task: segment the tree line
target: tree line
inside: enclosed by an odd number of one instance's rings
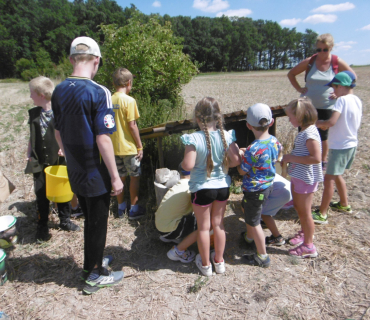
[[[62,77],[70,68],[67,58],[71,41],[75,37],[85,35],[92,37],[103,45],[105,36],[100,25],[116,24],[119,28],[128,25],[131,18],[136,16],[144,25],[154,18],[163,26],[170,22],[174,36],[180,38],[182,49],[202,72],[217,71],[238,71],[267,69],[290,68],[306,57],[312,55],[317,33],[309,29],[302,33],[293,28],[283,28],[276,22],[240,17],[229,18],[224,16],[218,18],[198,17],[194,18],[183,16],[171,17],[167,15],[161,16],[157,14],[145,15],[133,5],[122,9],[114,0],[75,0],[71,3],[67,0],[0,0],[0,78],[15,77],[31,78],[39,74]]]

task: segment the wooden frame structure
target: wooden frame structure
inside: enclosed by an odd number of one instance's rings
[[[148,139],[157,139],[159,162],[160,167],[164,167],[163,147],[162,142],[162,138],[173,134],[179,134],[186,130],[199,129],[197,124],[191,119],[187,119],[185,120],[168,122],[151,127],[142,129],[139,130],[141,139],[143,140]],[[239,146],[248,146],[254,139],[253,134],[246,126],[246,111],[241,110],[230,113],[224,114],[225,129],[229,130],[233,128],[236,132],[237,142]],[[272,135],[276,135],[276,118],[285,116],[284,108],[288,105],[271,107],[272,114],[275,121],[269,130]]]

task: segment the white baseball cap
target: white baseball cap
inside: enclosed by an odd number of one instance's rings
[[[95,40],[89,37],[82,36],[84,37],[78,37],[73,40],[70,49],[70,55],[79,54],[88,54],[100,57],[100,65],[102,65],[102,58],[99,46]],[[77,46],[81,44],[88,46],[88,50],[79,50],[78,51]]]
[[[257,103],[247,109],[247,117],[246,119],[249,124],[254,127],[261,127],[260,123],[259,123],[262,119],[266,119],[267,120],[267,124],[266,125],[270,124],[272,120],[272,113],[270,108],[268,105],[261,103]]]

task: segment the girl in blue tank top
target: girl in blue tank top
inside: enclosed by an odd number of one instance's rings
[[[229,194],[229,188],[231,180],[228,174],[228,168],[236,166],[240,164],[239,149],[235,142],[235,133],[233,130],[227,131],[223,130],[223,119],[218,102],[215,99],[207,97],[199,101],[195,107],[194,113],[194,117],[201,130],[192,134],[185,134],[180,138],[185,146],[185,154],[182,163],[182,168],[191,172],[189,183],[194,214],[197,220],[198,230],[197,240],[199,252],[195,260],[197,266],[203,275],[212,276],[212,267],[210,259],[214,265],[216,273],[225,273],[225,266],[223,255],[226,241],[226,237],[223,223],[223,219]],[[210,228],[214,230],[214,241],[215,251],[210,254],[209,250],[210,246]]]

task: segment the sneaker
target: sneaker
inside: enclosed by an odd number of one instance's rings
[[[246,232],[242,232],[241,235],[243,239],[247,246],[247,248],[252,249],[256,249],[256,246],[254,240],[252,242],[248,242],[246,239],[246,234],[247,234]]]
[[[316,210],[312,212],[312,217],[315,223],[320,224],[327,224],[328,222],[328,215],[326,215],[326,217],[323,216],[319,209],[316,209]]]
[[[302,230],[301,230],[299,231],[298,232],[298,233],[294,235],[290,240],[289,238],[289,244],[296,246],[297,245],[301,245],[304,241],[304,234]]]
[[[216,263],[214,259],[215,255],[215,251],[212,251],[210,257],[211,257],[211,261],[213,264],[215,268],[215,270],[217,274],[221,274],[225,273],[225,261],[223,260],[222,262]]]
[[[83,293],[87,295],[90,295],[95,293],[101,289],[101,287],[96,286],[92,286],[88,284],[86,284],[83,289]]]
[[[125,209],[122,209],[124,210],[118,208],[117,214],[118,218],[121,218],[122,219],[125,215],[126,214],[130,211],[130,207],[128,204]]]
[[[59,223],[61,224],[59,225],[60,229],[61,229],[65,231],[79,231],[82,229],[77,225],[72,222],[73,221],[67,220]]]
[[[87,284],[91,286],[103,287],[107,287],[112,286],[117,284],[122,280],[124,276],[124,272],[122,271],[108,271],[106,268],[102,267],[100,272],[97,268],[92,271],[86,281],[86,285]]]
[[[208,277],[211,276],[212,276],[212,264],[211,264],[208,266],[203,266],[202,264],[202,260],[200,254],[197,254],[195,261],[196,265],[203,275]]]
[[[37,227],[36,238],[37,242],[42,242],[47,241],[51,238],[51,234],[49,233],[49,229],[47,225],[38,225]]]
[[[284,238],[280,235],[278,237],[274,237],[273,235],[270,236],[265,238],[265,241],[266,245],[273,245],[280,246],[285,244],[285,242]]]
[[[113,257],[110,255],[106,255],[108,256],[104,256],[102,262],[102,267],[106,268],[110,265],[113,260]],[[86,270],[82,270],[81,275],[81,280],[86,281],[88,277],[88,271]]]
[[[290,201],[284,205],[281,209],[286,210],[290,209],[290,208],[294,207],[293,200]]]
[[[82,208],[78,205],[79,206],[75,209],[71,208],[71,217],[75,218],[82,217],[83,215]]]
[[[132,210],[129,211],[128,216],[129,220],[134,220],[139,219],[143,217],[144,217],[146,211],[144,207],[139,206],[137,211],[136,212],[132,212]]]
[[[253,266],[257,266],[261,267],[266,268],[270,266],[271,261],[269,256],[265,259],[264,260],[259,257],[257,253],[250,255],[243,255],[244,261],[247,264]]]
[[[293,249],[290,249],[289,251],[289,255],[295,256],[298,258],[309,258],[307,257],[314,258],[318,256],[318,254],[316,248],[313,244],[313,246],[311,249],[306,246],[302,244],[301,245]]]
[[[196,255],[194,251],[189,250],[185,250],[181,255],[179,254],[178,253],[175,246],[173,246],[172,249],[167,252],[167,255],[170,260],[176,261],[180,261],[184,263],[189,263],[195,260],[195,255]]]
[[[178,244],[183,240],[181,239],[168,239],[163,236],[160,236],[159,238],[162,242],[169,243],[173,243]]]
[[[126,213],[127,212],[127,208],[123,209],[122,211],[122,209],[118,209],[117,216],[118,214],[118,218],[122,219]]]
[[[353,212],[350,205],[346,206],[343,206],[339,203],[341,202],[330,202],[330,208],[347,213],[351,213]]]

